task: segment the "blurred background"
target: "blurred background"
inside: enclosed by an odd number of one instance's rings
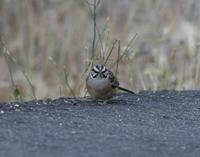
[[[0,50],[0,101],[11,101],[17,99],[23,100],[56,98],[62,96],[83,96],[87,95],[85,87],[85,79],[88,73],[88,63],[93,62],[101,62],[112,52],[108,60],[108,65],[114,72],[118,64],[118,78],[122,86],[129,88],[136,92],[143,90],[196,90],[200,89],[200,34],[199,30],[200,24],[200,5],[199,0],[170,0],[166,1],[160,0],[100,0],[96,10],[96,24],[95,57],[91,59],[94,37],[94,0],[4,0],[0,0],[0,35],[1,39]],[[119,63],[115,64],[118,57],[119,53],[123,56]],[[114,44],[117,39],[118,44]]]

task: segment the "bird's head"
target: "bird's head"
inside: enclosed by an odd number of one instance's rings
[[[104,65],[100,64],[96,64],[98,65],[95,65],[92,69],[90,73],[90,76],[94,79],[104,79],[108,77],[108,73],[109,73],[107,69]]]

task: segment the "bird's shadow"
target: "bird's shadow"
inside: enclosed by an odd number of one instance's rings
[[[127,99],[123,97],[115,96],[113,98],[107,99],[106,100],[100,99],[87,98],[87,103],[94,105],[127,105],[128,103]]]
[[[135,104],[135,100],[136,102],[138,98],[138,95],[133,95],[133,97],[135,97],[130,99],[130,95],[128,95],[125,93],[119,93],[113,97],[109,99],[95,99],[89,96],[81,98],[82,99],[77,100],[76,104],[81,104],[94,106],[99,105],[124,105]]]

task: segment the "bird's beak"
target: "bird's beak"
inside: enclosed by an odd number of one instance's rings
[[[105,77],[103,73],[100,73],[100,77],[102,78],[106,78]]]
[[[97,78],[102,79],[100,78],[104,78],[104,75],[100,72],[97,76]]]

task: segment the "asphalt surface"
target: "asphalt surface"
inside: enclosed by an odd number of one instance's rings
[[[54,100],[38,101],[32,101],[21,103],[17,102],[9,103],[0,103],[0,157],[80,157],[127,157],[131,156],[152,157],[163,157],[167,156],[184,157],[188,156],[192,157],[196,157],[200,156],[200,91],[187,91],[181,92],[167,91],[161,92],[141,92],[136,95],[124,94],[120,94],[107,102],[97,101],[93,101],[88,98],[62,98]]]

